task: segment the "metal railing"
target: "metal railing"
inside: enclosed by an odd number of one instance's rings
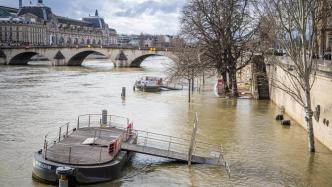
[[[179,90],[183,90],[184,87],[183,84],[180,84],[171,82],[167,82],[163,84],[162,85],[162,86],[172,89]]]
[[[84,114],[86,115],[82,115],[78,116],[77,123],[77,129],[85,127],[100,127],[101,125],[105,125],[109,127],[114,126],[120,127],[122,128],[126,128],[129,123],[129,118],[124,117],[116,115],[107,115],[107,120],[108,118],[107,124],[102,124],[101,118],[102,120],[102,115],[100,114]]]
[[[43,153],[44,153],[44,158],[48,160],[52,160],[56,157],[59,158],[54,161],[69,164],[78,164],[76,160],[80,160],[82,157],[82,148],[86,148],[86,145],[72,145],[62,144],[62,140],[66,139],[72,132],[77,131],[75,127],[73,131],[66,130],[62,132],[60,129],[66,129],[69,127],[69,123],[68,123],[60,127],[59,128],[59,133],[58,137],[51,139],[45,136]],[[92,164],[99,164],[110,161],[120,150],[119,146],[114,152],[110,153],[108,151],[108,144],[100,145],[95,145],[93,149],[98,149],[98,154],[94,157],[89,157],[89,162],[81,163],[82,165],[87,164],[85,165]],[[102,139],[103,136],[109,137],[111,131],[113,130],[100,128],[95,128],[94,131],[93,140]],[[48,148],[51,146],[55,145],[55,144],[63,146],[61,153],[57,153],[57,152]],[[121,134],[116,138],[121,142],[127,141],[129,137],[125,132]],[[68,131],[68,136],[67,134]]]
[[[151,51],[151,48],[155,48],[156,47],[146,47],[128,46],[108,45],[86,44],[80,44],[60,45],[62,44],[54,45],[34,44],[17,44],[19,45],[8,43],[1,43],[0,41],[0,47],[3,49],[13,49],[40,48],[96,48],[115,49],[133,49],[140,50]],[[173,47],[168,47],[162,48],[157,48],[156,49],[154,52],[163,51],[172,51],[173,49]]]
[[[59,127],[59,130],[56,132],[50,132],[46,134],[44,139],[43,154],[45,159],[48,159],[47,156],[49,154],[57,155],[57,153],[49,151],[49,147],[50,147],[56,144],[61,144],[61,141],[68,137],[72,133],[81,128],[90,127],[99,127],[102,125],[101,120],[101,114],[87,114],[78,116],[77,124],[76,125],[69,123],[69,122]],[[117,128],[125,129],[129,123],[129,119],[121,116],[113,115],[107,115],[108,119],[108,124],[105,125],[109,127],[113,126],[117,126]],[[68,162],[65,163],[71,163],[72,158],[75,153],[75,148],[80,147],[76,145],[74,146],[70,146],[62,145],[68,148]],[[106,129],[99,128],[95,130],[93,139],[102,137],[102,132],[110,132]],[[118,137],[122,140],[127,140],[129,136],[123,134]],[[101,155],[103,155],[103,149],[101,147],[99,155]],[[100,156],[99,160],[97,159],[98,163],[100,163],[101,156]],[[108,152],[104,151],[106,153],[108,154]]]
[[[332,60],[328,60],[324,59],[320,58],[322,59],[313,59],[317,64],[317,70],[321,72],[326,72],[331,73],[332,71]],[[289,56],[279,56],[277,57],[282,64],[286,65],[290,68],[291,68],[295,65],[294,64],[292,61]]]
[[[108,123],[103,127],[115,127],[123,131],[119,137],[120,141],[128,141],[129,137],[137,137],[137,145],[141,145],[143,148],[155,148],[166,151],[168,156],[175,152],[180,153],[185,156],[185,159],[189,159],[189,150],[191,146],[191,140],[186,138],[182,138],[174,136],[141,130],[133,129],[128,129],[129,119],[125,117],[114,115],[107,115],[108,119]],[[50,153],[56,156],[59,153],[51,152],[47,148],[55,144],[61,144],[62,140],[70,136],[74,132],[79,129],[89,127],[99,127],[103,125],[101,122],[102,114],[87,114],[78,116],[76,127],[67,122],[65,125],[60,126],[57,135],[53,136],[49,136],[50,134],[45,135],[44,146],[43,152],[46,160],[47,158],[47,154]],[[208,158],[215,158],[216,163],[210,163],[208,164],[221,165],[227,169],[228,176],[230,173],[230,169],[228,164],[224,158],[222,145],[218,144],[213,144],[201,141],[194,140],[192,147],[192,155]],[[67,150],[68,158],[62,161],[66,163],[72,163],[73,160],[78,159],[80,155],[79,155],[74,151],[85,145],[67,146],[63,145]],[[100,145],[99,153],[96,158],[91,158],[91,162],[100,163],[109,155],[107,150],[104,145]],[[113,130],[107,128],[95,128],[94,139],[103,137],[103,133],[108,133]],[[198,123],[198,119],[196,119],[194,123]],[[59,154],[59,156],[63,156],[63,154]]]

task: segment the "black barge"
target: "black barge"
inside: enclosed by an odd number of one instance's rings
[[[72,168],[73,172],[69,177],[70,181],[79,184],[89,184],[109,181],[119,177],[125,164],[131,157],[133,153],[129,151],[125,151],[121,150],[121,145],[124,141],[128,144],[136,144],[137,140],[137,136],[131,133],[133,125],[127,118],[111,115],[88,114],[79,116],[76,127],[71,127],[69,123],[59,128],[56,138],[51,139],[49,134],[45,136],[44,148],[34,153],[33,169],[32,174],[34,179],[47,183],[57,183],[59,177],[56,173],[56,169],[63,166]]]

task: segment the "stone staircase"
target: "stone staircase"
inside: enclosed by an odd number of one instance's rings
[[[253,59],[253,70],[252,68],[253,73],[253,77],[255,85],[256,96],[255,97],[260,100],[268,100],[270,99],[269,88],[268,78],[267,76],[266,67],[264,62],[264,58],[261,56],[255,56]]]

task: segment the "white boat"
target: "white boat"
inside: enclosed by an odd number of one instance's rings
[[[162,82],[162,78],[159,77],[145,76],[143,77],[142,77],[138,80],[135,82],[134,89],[136,88],[141,91],[150,92],[157,92],[161,90]]]

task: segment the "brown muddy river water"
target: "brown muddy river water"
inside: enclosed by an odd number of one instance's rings
[[[67,122],[75,123],[78,114],[100,113],[102,109],[107,109],[110,113],[128,117],[134,121],[134,128],[181,137],[190,137],[195,112],[199,113],[200,125],[197,133],[198,139],[213,143],[223,144],[225,151],[225,157],[229,162],[231,170],[231,178],[229,179],[224,169],[206,165],[193,165],[192,167],[169,160],[140,154],[136,154],[123,172],[123,177],[111,182],[92,186],[229,186],[332,186],[332,152],[317,141],[317,153],[309,155],[307,148],[306,131],[295,123],[289,128],[283,127],[273,119],[278,112],[278,108],[271,102],[240,99],[236,100],[229,100],[215,97],[212,84],[206,84],[203,91],[194,93],[192,104],[188,105],[187,100],[187,91],[169,91],[158,93],[149,93],[133,92],[132,87],[135,80],[141,76],[148,75],[162,76],[165,69],[158,62],[167,60],[155,58],[144,63],[142,69],[128,68],[115,69],[108,62],[92,61],[86,62],[84,67],[18,66],[0,66],[0,187],[23,186],[48,186],[31,180],[32,158],[33,152],[41,148],[43,144],[43,136],[50,131],[57,131],[58,127]],[[120,96],[122,86],[127,87],[127,100],[123,103]]]

